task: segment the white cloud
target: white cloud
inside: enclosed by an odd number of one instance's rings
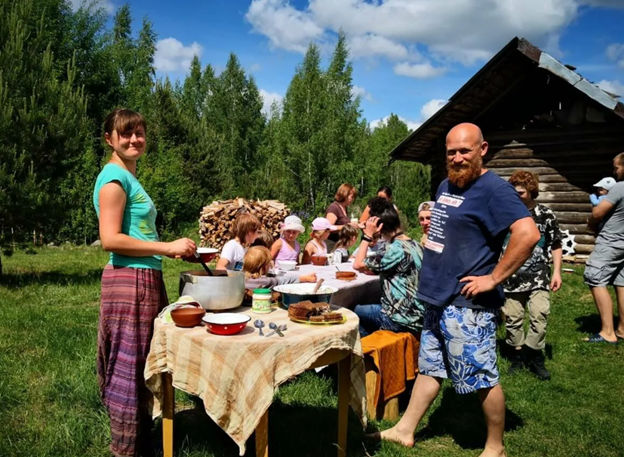
[[[260,89],[260,94],[263,99],[263,103],[262,112],[267,116],[269,116],[271,112],[271,107],[274,102],[277,102],[280,106],[284,97],[277,93],[267,91],[263,89]]]
[[[415,130],[418,128],[428,119],[447,103],[447,100],[433,99],[423,105],[420,111],[420,115],[418,119],[410,119],[399,116],[400,120],[407,124],[409,130]],[[371,129],[373,130],[381,125],[386,123],[390,116],[387,116],[381,119],[374,120],[369,123]]]
[[[372,101],[373,100],[372,95],[363,88],[359,86],[355,85],[353,85],[351,92],[351,93],[354,98],[358,96],[359,96],[363,99],[368,101]]]
[[[415,130],[423,123],[416,121],[407,119],[401,116],[398,116],[401,121],[405,123],[410,130]],[[382,126],[382,124],[386,124],[390,116],[383,117],[385,118],[370,121],[369,125],[372,131],[373,130],[378,127]]]
[[[441,108],[447,103],[447,100],[437,99],[433,99],[424,104],[420,112],[421,116],[421,120],[424,122],[432,116]]]
[[[163,72],[176,71],[185,71],[189,69],[192,60],[195,55],[200,57],[203,50],[202,46],[195,42],[188,46],[184,46],[179,40],[170,37],[165,39],[159,40],[156,45],[156,50],[154,58],[154,64],[156,69]]]
[[[624,68],[624,43],[613,43],[607,47],[606,52],[608,59],[617,63],[619,67]]]
[[[354,57],[384,57],[396,61],[407,61],[416,50],[425,51],[446,65],[449,60],[469,65],[488,59],[514,36],[525,37],[539,46],[547,46],[556,53],[560,52],[557,45],[560,33],[576,19],[582,6],[623,7],[623,0],[525,0],[521,1],[495,0],[471,0],[309,0],[298,10],[290,0],[253,0],[246,15],[254,30],[266,36],[275,47],[303,53],[310,41],[325,41],[341,29],[347,34]]]
[[[619,96],[624,97],[624,85],[617,80],[610,81],[608,80],[603,80],[599,82],[598,81],[597,86],[604,90],[608,92]]]
[[[274,47],[304,53],[309,43],[320,38],[324,33],[323,28],[316,24],[307,11],[300,11],[292,7],[287,0],[253,0],[245,16],[253,27],[254,31],[267,36]]]
[[[73,11],[77,11],[80,7],[84,6],[87,7],[91,5],[95,6],[97,8],[103,8],[108,14],[112,14],[115,9],[115,5],[109,0],[69,0],[71,7]]]
[[[427,62],[415,64],[411,64],[407,62],[403,62],[394,66],[393,70],[395,74],[420,79],[427,79],[443,75],[449,69],[442,67],[434,67],[431,63]]]
[[[365,35],[355,36],[349,40],[349,46],[351,54],[354,58],[362,57],[383,56],[393,60],[406,59],[411,56],[406,46],[378,35],[370,34]]]
[[[250,72],[254,73],[259,71],[261,70],[261,66],[259,63],[256,63],[252,64],[250,68],[249,67]]]

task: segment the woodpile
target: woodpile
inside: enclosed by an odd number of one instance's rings
[[[280,234],[279,226],[290,213],[289,208],[284,204],[276,200],[252,201],[241,198],[221,201],[213,201],[210,205],[203,207],[199,221],[200,246],[221,249],[224,244],[231,239],[231,230],[237,215],[247,212],[257,216],[262,225],[262,229],[268,231],[276,240]]]

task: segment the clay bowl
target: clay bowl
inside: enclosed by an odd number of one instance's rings
[[[244,314],[230,313],[218,313],[204,316],[202,320],[206,323],[209,332],[220,335],[234,335],[240,333],[245,327],[251,318],[250,316]]]
[[[357,276],[355,272],[349,271],[337,271],[335,275],[336,279],[343,280],[352,280],[356,279]]]
[[[311,262],[313,265],[320,266],[325,266],[327,263],[327,256],[318,256],[312,255],[311,258]]]
[[[171,311],[171,316],[176,326],[181,327],[194,327],[200,325],[205,314],[205,310],[202,308],[182,308]]]

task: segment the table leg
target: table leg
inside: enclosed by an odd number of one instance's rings
[[[268,408],[262,417],[255,431],[256,457],[269,457],[268,438],[268,425],[269,411]]]
[[[351,382],[350,377],[351,361],[351,357],[348,356],[338,362],[338,449],[337,453],[338,457],[346,457],[347,439],[347,433],[348,417],[350,397],[350,388]]]
[[[164,399],[162,407],[162,419],[163,441],[163,457],[173,457],[173,422],[175,406],[175,400],[174,389],[172,383],[172,377],[170,373],[163,373],[162,378],[164,394]]]

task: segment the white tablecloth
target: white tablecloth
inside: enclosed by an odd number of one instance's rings
[[[352,309],[359,304],[380,304],[381,290],[380,280],[378,276],[356,272],[357,278],[352,281],[337,280],[335,277],[337,270],[335,266],[331,265],[325,266],[310,265],[300,265],[298,270],[286,272],[286,275],[293,276],[299,276],[303,274],[316,273],[318,279],[324,279],[323,285],[337,288],[339,291],[333,294],[331,300],[332,304]],[[352,262],[345,262],[338,266],[341,271],[353,271]]]

